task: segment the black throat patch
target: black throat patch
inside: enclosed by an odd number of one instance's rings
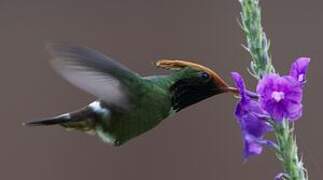
[[[218,85],[214,84],[214,82],[210,79],[205,81],[197,77],[193,77],[195,78],[182,79],[177,81],[171,86],[170,91],[172,95],[172,105],[173,109],[177,112],[183,109],[184,108],[203,100],[214,95],[219,94],[223,92],[224,91],[220,89]]]

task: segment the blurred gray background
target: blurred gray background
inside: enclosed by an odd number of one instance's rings
[[[175,116],[166,120],[158,127],[118,148],[103,143],[95,137],[75,132],[66,132],[60,127],[44,128],[29,128],[20,126],[22,122],[66,112],[84,106],[95,98],[69,84],[53,72],[48,63],[49,56],[43,45],[49,41],[64,41],[96,48],[116,59],[130,68],[144,75],[167,72],[156,69],[152,64],[159,58],[193,59],[218,71],[231,84],[230,71],[239,71],[244,75],[250,88],[255,88],[256,81],[245,71],[250,59],[247,53],[241,46],[244,40],[237,22],[240,8],[238,0],[135,0],[31,0],[27,1],[15,0],[0,0],[0,96],[1,100],[0,153],[0,179],[7,180],[90,180],[108,179],[113,180],[145,180],[213,180],[256,179],[269,180],[280,171],[280,165],[268,149],[260,157],[252,158],[245,164],[242,159],[242,144],[239,129],[234,118],[233,111],[236,100],[229,95],[221,95],[211,98],[182,111]],[[311,179],[322,179],[323,162],[322,149],[323,126],[322,111],[322,92],[323,38],[323,2],[299,0],[279,1],[262,0],[264,28],[271,40],[273,60],[280,73],[286,73],[291,62],[298,56],[310,56],[312,60],[310,67],[304,102],[305,106],[303,118],[297,122],[297,134],[300,152],[304,155],[306,166],[309,170]]]

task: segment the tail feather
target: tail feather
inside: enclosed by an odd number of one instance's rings
[[[106,115],[110,111],[106,108],[101,106],[101,102],[97,101],[96,101],[85,107],[81,109],[70,113],[66,113],[58,116],[42,119],[35,121],[34,121],[23,123],[23,125],[28,126],[45,126],[58,125],[62,126],[67,129],[72,129],[79,130],[85,132],[89,132],[95,130],[97,126],[98,122],[100,122],[101,116],[102,118],[102,112],[107,119]]]
[[[23,123],[23,125],[28,126],[43,126],[58,125],[66,123],[70,121],[71,120],[69,116],[65,115],[60,115],[62,116],[58,116],[50,118],[43,119],[29,122]]]
[[[87,107],[77,111],[71,113],[67,113],[59,116],[47,118],[39,120],[24,123],[23,125],[28,126],[44,126],[59,125],[67,129],[68,130],[74,129],[75,130],[79,130],[85,132],[91,132],[95,129],[97,121],[97,114],[91,108]]]

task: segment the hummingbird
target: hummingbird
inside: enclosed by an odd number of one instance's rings
[[[108,57],[96,50],[80,46],[54,43],[48,45],[48,50],[52,58],[49,62],[56,72],[69,82],[79,88],[97,97],[95,101],[78,110],[52,117],[29,122],[23,124],[29,126],[44,126],[59,125],[67,129],[77,130],[96,135],[105,142],[115,146],[119,146],[157,126],[163,120],[187,107],[212,96],[224,93],[232,93],[236,95],[238,91],[237,89],[228,85],[216,72],[202,65],[188,61],[163,59],[156,62],[155,66],[172,71],[167,75],[162,75],[142,76]]]

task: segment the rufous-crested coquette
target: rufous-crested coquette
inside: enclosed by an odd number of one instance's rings
[[[130,70],[124,66],[95,50],[78,46],[56,43],[48,45],[48,49],[52,57],[51,64],[58,73],[68,81],[78,87],[97,97],[98,99],[81,109],[54,117],[44,119],[25,123],[25,125],[33,126],[44,125],[60,125],[68,129],[73,129],[96,134],[105,142],[118,146],[123,144],[129,140],[157,126],[162,120],[189,106],[214,95],[229,92],[236,94],[238,89],[231,87],[215,72],[208,68],[198,64],[186,61],[178,60],[160,60],[156,62],[156,66],[165,69],[171,70],[170,75],[164,75],[142,76]]]

